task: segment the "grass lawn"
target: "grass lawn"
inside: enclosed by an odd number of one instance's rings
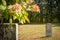
[[[45,26],[47,25],[43,24],[37,24],[39,25],[35,24],[37,25],[19,25],[19,29],[17,30],[19,30],[19,34],[18,35],[20,36],[18,36],[19,40],[60,40],[60,27],[57,25],[53,25],[52,30],[52,37],[46,37],[45,33],[46,31]]]

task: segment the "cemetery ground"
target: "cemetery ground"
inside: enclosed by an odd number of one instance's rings
[[[21,40],[60,40],[60,25],[58,24],[53,24],[52,27],[52,37],[46,37],[46,24],[30,24],[32,25],[29,24],[27,25],[19,25],[18,30],[19,34],[18,32],[18,39]]]

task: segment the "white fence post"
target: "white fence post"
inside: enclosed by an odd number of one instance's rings
[[[16,40],[18,40],[18,24],[16,24]]]

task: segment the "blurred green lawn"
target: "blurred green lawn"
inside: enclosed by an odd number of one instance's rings
[[[39,24],[33,25],[35,24],[31,25],[19,25],[19,29],[17,30],[19,30],[18,39],[21,40],[60,40],[60,27],[57,25],[53,24],[52,31],[52,37],[45,37],[46,35],[45,36],[46,29],[46,25],[44,24]]]

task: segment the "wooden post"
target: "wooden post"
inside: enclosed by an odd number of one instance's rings
[[[46,26],[46,37],[51,37],[52,35],[52,23],[47,23]]]
[[[2,23],[4,24],[0,24],[0,40],[18,40],[18,24],[17,23],[13,23],[12,27],[11,25],[10,27],[9,23]]]

